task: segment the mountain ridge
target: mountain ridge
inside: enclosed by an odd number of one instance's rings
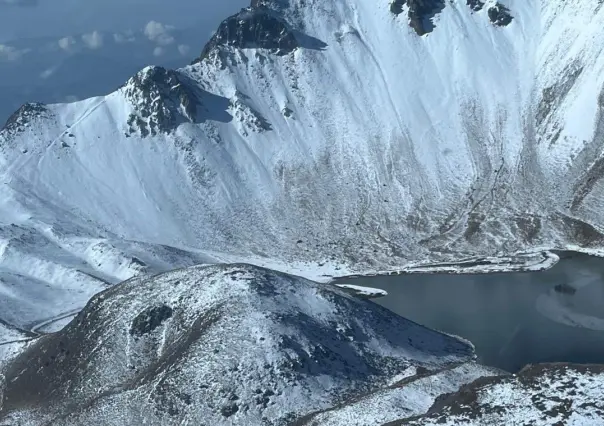
[[[285,384],[291,371],[303,370],[299,383],[321,383],[321,392],[297,395],[295,413],[289,417],[290,405],[270,403],[284,397],[273,390],[241,395],[223,389],[203,388],[183,393],[204,366],[221,380],[241,380],[247,369],[223,369],[225,341],[255,337],[242,323],[260,313],[324,308],[332,313],[311,311],[305,321],[276,317],[260,324],[284,328],[269,336],[285,336],[294,327],[307,340],[350,345],[348,328],[321,322],[327,317],[350,323],[360,320],[348,308],[364,305],[328,286],[238,263],[250,263],[327,281],[339,275],[436,268],[487,270],[499,260],[501,270],[540,258],[547,266],[558,259],[547,250],[570,249],[601,255],[604,248],[601,169],[604,47],[592,41],[604,37],[602,5],[587,1],[398,1],[255,0],[251,7],[226,20],[192,65],[176,70],[147,66],[113,93],[73,103],[24,106],[0,132],[0,278],[3,348],[8,348],[1,380],[2,415],[35,424],[127,423],[146,418],[145,412],[116,413],[102,408],[120,407],[138,398],[159,425],[190,412],[193,398],[214,404],[193,416],[211,415],[216,422],[250,422],[243,399],[259,422],[267,409],[277,425],[308,414],[317,424],[438,420],[448,405],[430,408],[439,395],[454,392],[447,401],[463,398],[456,389],[478,377],[501,374],[471,361],[471,344],[421,328],[422,334],[464,349],[459,365],[405,382],[427,365],[377,367],[382,386],[363,376],[355,382],[311,379],[298,361],[313,358],[290,337],[272,353],[283,362],[278,369],[250,368],[264,381],[266,369]],[[372,366],[375,350],[403,345],[398,361],[409,358],[406,336],[399,327],[390,327],[396,339],[356,353],[357,374]],[[528,406],[507,405],[511,414],[538,414],[551,389],[543,387]],[[35,331],[41,323],[50,335],[12,346],[22,330]],[[219,297],[206,305],[198,305],[198,276]],[[485,394],[516,385],[516,378],[508,376],[492,381]],[[176,361],[172,358],[209,335],[221,336]],[[71,363],[69,344],[98,362],[94,371],[83,356]],[[360,383],[368,385],[347,400],[322,391],[347,392]],[[460,358],[450,347],[433,360],[438,365]],[[47,374],[39,389],[29,386],[38,366]],[[281,306],[261,292],[291,292]],[[264,336],[263,342],[239,350],[246,355],[275,342]],[[583,386],[583,374],[556,377]],[[91,303],[64,329],[63,324],[94,295]],[[272,300],[270,305],[246,311],[251,301]],[[262,356],[232,358],[259,364]],[[446,413],[452,421],[465,421],[464,414]],[[333,306],[347,306],[347,315],[336,315]],[[155,396],[150,399],[136,393],[143,388]],[[119,366],[121,377],[103,370]],[[373,306],[372,315],[392,316]],[[193,370],[179,377],[183,364]],[[60,399],[76,389],[77,398]],[[159,371],[176,382],[161,381]],[[547,371],[536,380],[550,380]]]
[[[509,25],[497,26],[489,20],[489,11],[497,2],[450,2],[433,18],[434,30],[420,37],[403,16],[392,14],[389,2],[373,3],[357,0],[341,5],[318,0],[258,1],[224,22],[202,52],[203,59],[176,71],[148,66],[111,94],[69,104],[29,105],[0,132],[4,248],[0,271],[29,282],[46,283],[62,297],[73,296],[67,307],[75,309],[100,289],[139,273],[154,273],[201,262],[246,261],[304,274],[312,278],[398,270],[423,263],[453,263],[469,259],[516,257],[551,249],[577,249],[599,254],[603,246],[601,203],[601,98],[604,76],[600,45],[590,42],[601,33],[602,7],[584,0],[572,5],[560,2],[500,2],[514,16]],[[17,254],[29,259],[35,252],[32,262],[16,261]],[[285,36],[281,53],[273,50]],[[25,303],[18,294],[12,305]],[[45,317],[60,313],[46,310]]]

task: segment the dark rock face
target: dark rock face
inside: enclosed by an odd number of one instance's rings
[[[556,110],[561,104],[565,98],[570,92],[574,86],[577,80],[581,75],[584,68],[580,63],[575,63],[565,69],[556,83],[551,86],[544,89],[541,96],[537,110],[536,119],[537,126],[541,126],[546,123],[552,112]]]
[[[291,52],[300,46],[291,28],[271,10],[261,5],[243,9],[239,13],[228,18],[221,23],[215,34],[203,50],[200,56],[194,63],[201,61],[214,49],[218,46],[230,46],[243,49],[250,48],[257,48],[268,49],[278,55],[284,55]]]
[[[195,93],[182,79],[178,72],[159,67],[150,67],[138,73],[125,84],[125,96],[136,108],[136,112],[131,114],[128,120],[130,134],[139,131],[143,137],[156,134],[161,131],[169,131],[176,127],[179,123],[187,121],[194,121],[197,114],[198,98]]]
[[[163,322],[172,317],[173,311],[169,306],[162,305],[160,306],[147,309],[134,318],[130,330],[130,334],[134,336],[142,336],[149,333],[160,326]]]
[[[17,111],[10,116],[4,126],[0,131],[17,132],[21,132],[30,121],[35,118],[43,115],[48,112],[48,111],[44,104],[38,103],[26,103],[20,107]]]
[[[488,14],[489,18],[494,25],[501,26],[507,26],[512,22],[513,18],[510,13],[509,9],[503,5],[498,3],[488,9]]]
[[[409,9],[408,15],[409,19],[409,24],[416,32],[420,36],[428,33],[434,30],[433,18],[445,8],[445,0],[394,0],[391,4],[390,9],[396,16],[403,12],[403,7],[406,3]]]
[[[403,10],[403,6],[406,4],[406,0],[394,0],[390,5],[390,9],[393,14],[397,15],[401,14]]]
[[[483,9],[484,5],[485,4],[483,0],[467,0],[467,5],[474,11],[479,11]]]

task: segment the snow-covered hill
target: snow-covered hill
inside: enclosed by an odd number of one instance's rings
[[[568,246],[597,250],[604,245],[599,228],[604,222],[601,172],[604,65],[604,9],[601,2],[590,0],[500,0],[398,0],[394,1],[254,0],[252,7],[224,21],[194,64],[176,71],[148,66],[113,94],[69,104],[23,106],[0,132],[0,290],[5,296],[0,318],[24,329],[80,308],[92,294],[139,273],[152,273],[202,262],[242,260],[310,276],[397,269],[420,261],[448,261]]]
[[[168,425],[197,424],[226,425],[357,426],[450,424],[454,425],[563,424],[604,425],[604,405],[600,402],[604,385],[603,366],[542,365],[530,366],[514,376],[476,363],[471,343],[433,331],[398,316],[380,306],[352,296],[337,287],[245,264],[190,267],[146,278],[134,278],[96,295],[71,323],[62,330],[30,342],[10,361],[0,367],[0,424],[28,426],[133,425]]]
[[[377,305],[351,296],[338,288],[248,265],[238,264],[192,267],[144,279],[133,279],[95,296],[73,321],[60,332],[40,338],[17,357],[3,372],[0,390],[0,423],[15,425],[161,425],[194,424],[268,425],[285,424],[314,411],[329,408],[342,401],[395,384],[448,372],[449,385],[441,392],[409,388],[410,410],[422,415],[440,393],[453,390],[490,370],[475,366],[473,347],[467,342],[428,329],[404,319]],[[425,406],[423,410],[415,408],[417,394]]]

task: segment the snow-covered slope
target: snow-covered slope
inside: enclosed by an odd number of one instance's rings
[[[440,370],[434,371],[423,371],[412,377],[407,377],[397,381],[393,381],[385,386],[375,391],[345,402],[335,407],[315,412],[303,417],[296,422],[294,426],[377,426],[403,418],[413,417],[424,414],[431,408],[439,397],[459,390],[461,385],[468,384],[480,378],[500,376],[502,372],[495,369],[472,363],[450,365]]]
[[[375,304],[351,296],[334,286],[322,284],[248,265],[197,266],[144,279],[135,278],[95,296],[73,321],[60,332],[39,338],[4,369],[0,389],[0,423],[15,425],[161,425],[194,424],[268,425],[285,424],[313,411],[329,408],[340,402],[387,386],[392,383],[450,371],[448,390],[455,390],[486,370],[473,364],[474,354],[471,344],[412,323]],[[468,366],[464,371],[454,369],[461,364]]]
[[[19,330],[13,328],[0,321],[0,369],[4,367],[4,365],[20,352],[36,335]]]
[[[255,0],[253,6],[224,21],[195,63],[176,72],[148,66],[112,94],[70,104],[24,106],[0,133],[0,288],[11,304],[3,320],[23,327],[77,309],[95,292],[138,273],[151,273],[201,262],[244,260],[312,276],[399,269],[404,265],[427,260],[449,261],[476,256],[491,256],[569,245],[591,249],[602,248],[604,240],[598,229],[604,222],[601,172],[604,65],[604,9],[601,2],[590,0],[501,0],[405,0],[387,1]],[[35,292],[44,298],[34,302],[27,292]]]
[[[562,424],[572,426],[604,426],[604,405],[601,396],[604,391],[604,370],[603,366],[545,364],[525,367],[518,375],[493,378],[483,378],[449,395],[441,397],[431,409],[429,414],[401,421],[389,423],[389,426],[400,426],[404,425],[427,426],[437,425],[450,426],[474,426],[491,425],[495,426],[520,425],[550,426]]]

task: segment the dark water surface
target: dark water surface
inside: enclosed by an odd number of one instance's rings
[[[335,283],[346,283],[382,289],[388,291],[388,296],[373,301],[409,319],[432,328],[464,337],[473,342],[481,362],[510,371],[516,371],[529,363],[549,362],[604,363],[604,259],[574,254],[564,258],[550,270],[538,272],[502,273],[467,275],[439,274],[412,274],[393,276],[367,277],[339,280]]]

